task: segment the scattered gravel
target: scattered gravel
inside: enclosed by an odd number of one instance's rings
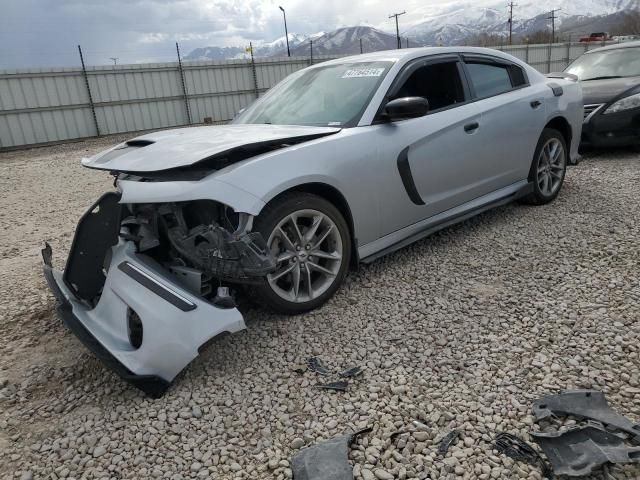
[[[202,478],[291,479],[289,459],[294,450],[348,431],[373,427],[356,441],[350,455],[357,480],[448,478],[538,479],[536,468],[516,462],[490,449],[495,434],[504,430],[529,440],[528,433],[534,427],[530,407],[533,398],[571,388],[601,388],[616,411],[638,421],[640,409],[640,159],[629,151],[590,154],[579,167],[570,169],[563,192],[555,203],[546,207],[508,206],[458,225],[352,273],[336,297],[320,310],[294,318],[271,314],[251,305],[246,311],[247,331],[218,340],[185,371],[162,399],[150,400],[112,375],[67,331],[53,313],[54,304],[41,276],[39,250],[45,238],[53,244],[56,266],[61,267],[78,217],[112,182],[108,174],[81,169],[79,159],[116,141],[112,138],[0,155],[0,320],[0,477],[9,479],[68,478]],[[363,374],[351,380],[347,393],[318,390],[318,374],[293,371],[315,355],[333,372],[355,364],[363,367]],[[443,458],[436,453],[439,441],[454,428],[463,434]],[[639,468],[612,468],[614,478],[639,478]],[[402,429],[408,433],[389,438]]]

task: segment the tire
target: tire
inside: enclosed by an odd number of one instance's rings
[[[343,216],[335,206],[323,198],[309,193],[291,192],[282,195],[267,205],[255,220],[253,230],[262,234],[269,248],[279,260],[275,272],[262,279],[253,289],[263,305],[277,312],[287,314],[299,314],[320,307],[336,292],[346,275],[351,256],[351,238],[348,226]],[[294,218],[298,227],[297,232],[293,225]]]
[[[544,129],[538,142],[532,162],[529,175],[529,180],[533,185],[533,192],[522,198],[521,202],[533,205],[543,205],[551,202],[558,196],[563,184],[566,172],[568,157],[568,151],[564,137],[559,131],[549,128]],[[561,148],[560,152],[552,149],[555,147]]]

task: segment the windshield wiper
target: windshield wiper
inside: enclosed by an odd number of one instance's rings
[[[610,79],[623,78],[623,76],[617,75],[615,76],[601,76],[584,79],[582,81],[600,80],[605,79]]]

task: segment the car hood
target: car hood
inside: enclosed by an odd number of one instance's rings
[[[244,124],[242,125],[229,125],[190,127],[156,132],[137,137],[91,157],[82,159],[82,164],[88,168],[133,173],[154,172],[191,166],[206,160],[210,160],[210,166],[218,164],[219,168],[265,152],[289,146],[339,132],[340,128],[306,126],[256,125]]]
[[[619,95],[635,86],[640,85],[640,77],[629,77],[625,78],[582,81],[583,99],[585,105],[598,104],[606,103],[612,100]]]

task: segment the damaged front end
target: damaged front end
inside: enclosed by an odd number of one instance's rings
[[[129,230],[127,238],[135,242],[140,252],[147,252],[174,272],[189,268],[202,275],[203,285],[214,279],[218,284],[222,281],[245,283],[251,283],[273,271],[275,267],[275,259],[268,249],[265,241],[259,233],[251,233],[252,217],[245,213],[236,214],[229,207],[213,201],[203,200],[177,203],[132,205],[131,215],[124,219],[123,223]]]
[[[64,272],[53,271],[51,247],[47,244],[43,252],[45,278],[58,301],[58,312],[66,324],[95,355],[123,378],[153,397],[162,395],[176,375],[196,357],[202,347],[219,334],[236,332],[246,327],[225,284],[255,282],[275,269],[275,260],[260,234],[251,232],[252,216],[235,212],[229,207],[211,200],[122,205],[120,192],[109,192],[88,210],[78,224]]]

